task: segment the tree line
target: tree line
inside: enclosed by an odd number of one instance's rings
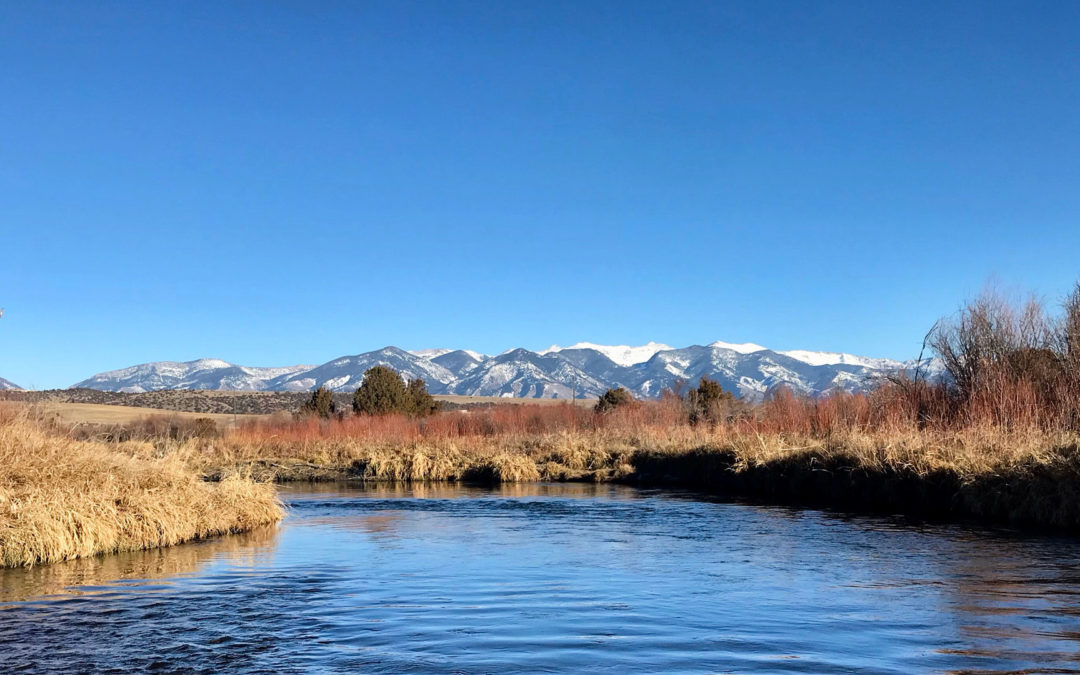
[[[426,388],[426,384],[420,377],[406,382],[395,370],[384,366],[375,366],[365,371],[362,383],[352,396],[352,412],[358,415],[382,415],[400,413],[415,417],[423,417],[439,411],[442,404],[433,398]],[[684,407],[688,421],[692,424],[703,422],[715,423],[730,415],[738,400],[732,393],[724,390],[718,382],[707,377],[702,377],[697,387],[685,392],[674,390],[665,391],[665,397],[678,399]],[[339,410],[332,391],[324,386],[319,386],[300,410],[301,416],[313,416],[326,419],[345,414]],[[601,414],[640,403],[625,387],[610,388],[599,398],[594,410]]]
[[[420,378],[409,380],[407,384],[397,372],[385,366],[375,366],[365,371],[361,385],[352,395],[352,411],[358,415],[380,415],[399,413],[417,417],[427,416],[440,410],[441,404],[430,395],[426,388],[426,383]],[[338,416],[338,410],[332,392],[324,386],[319,386],[302,408],[301,415],[325,418]]]

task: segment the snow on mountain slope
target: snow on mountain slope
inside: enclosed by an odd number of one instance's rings
[[[305,365],[265,368],[239,366],[217,359],[201,359],[187,362],[153,362],[99,374],[76,384],[72,387],[136,393],[165,389],[248,390],[270,390],[269,382],[280,377],[308,370],[312,367]]]
[[[664,389],[694,386],[703,375],[717,380],[724,388],[756,401],[781,385],[813,396],[836,388],[854,392],[872,386],[882,375],[902,369],[913,371],[916,363],[838,353],[797,350],[774,351],[752,343],[717,342],[675,349],[655,342],[640,346],[609,346],[581,343],[568,347],[554,346],[541,352],[515,348],[494,357],[465,350],[437,349],[406,351],[393,347],[339,358],[319,366],[296,366],[285,368],[248,368],[213,359],[184,362],[155,362],[97,375],[74,385],[98,389],[137,392],[159,389],[218,389],[308,391],[323,385],[336,391],[352,391],[361,384],[365,370],[378,364],[392,368],[408,379],[422,378],[432,393],[496,396],[559,398],[597,396],[609,388],[624,386],[639,397],[658,398]],[[941,362],[928,361],[921,368],[921,376],[933,378],[942,376]]]
[[[566,399],[598,396],[606,390],[607,386],[556,353],[542,354],[523,349],[516,349],[485,361],[461,380],[451,387],[451,393],[463,395],[498,396],[536,398],[557,398]]]
[[[272,384],[275,389],[294,391],[312,390],[324,386],[335,391],[353,391],[362,384],[364,372],[372,367],[381,365],[391,368],[407,379],[423,378],[430,393],[445,393],[448,385],[456,379],[451,372],[439,364],[406,351],[391,346],[376,351],[350,356],[341,357],[325,364],[275,380]]]
[[[5,379],[0,378],[0,390],[18,390],[22,388]]]
[[[450,349],[438,349],[406,350],[411,354],[421,358],[430,360],[432,359],[454,351]]]
[[[456,378],[460,379],[463,375],[476,369],[486,359],[483,356],[468,350],[455,350],[440,355],[430,359],[433,363],[440,365],[450,371]]]
[[[752,343],[729,343],[721,341],[716,341],[707,345],[711,347],[730,350],[742,354],[748,354],[760,351],[767,350],[763,346]]]
[[[562,347],[554,345],[537,353],[544,355],[560,352],[564,350],[571,350],[590,349],[600,352],[617,364],[624,366],[630,366],[646,362],[656,353],[660,351],[671,350],[670,346],[660,343],[652,342],[639,346],[627,346],[623,345],[613,346],[599,345],[586,342],[580,342],[568,347]]]
[[[901,362],[889,359],[863,357],[845,353],[798,350],[785,350],[777,352],[808,364],[817,366],[824,365],[837,365],[841,364],[862,366],[870,368],[896,368],[902,366]]]
[[[408,350],[408,353],[421,358],[429,360],[435,360],[448,354],[460,352],[467,355],[477,361],[482,361],[490,357],[472,350],[458,350],[439,348],[437,349]]]

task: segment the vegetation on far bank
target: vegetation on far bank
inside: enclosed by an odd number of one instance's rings
[[[245,424],[228,432],[203,459],[207,466],[245,466],[280,479],[343,475],[371,480],[627,480],[688,483],[705,489],[941,515],[975,516],[1080,529],[1080,290],[1068,297],[1060,313],[1048,313],[1038,302],[1011,303],[988,293],[932,329],[927,344],[943,362],[949,377],[932,381],[920,368],[884,379],[863,394],[838,391],[819,397],[800,396],[781,388],[756,405],[740,400],[706,377],[690,389],[666,392],[661,401],[636,401],[624,391],[607,391],[592,410],[569,405],[551,407],[527,406],[445,413],[427,417],[397,413]]]

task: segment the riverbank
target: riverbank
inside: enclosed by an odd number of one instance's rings
[[[244,531],[280,520],[284,512],[273,487],[237,474],[222,474],[216,482],[204,481],[182,455],[171,453],[162,457],[151,443],[110,443],[78,441],[51,432],[22,415],[0,420],[0,567],[25,566],[117,552],[169,546],[193,540]]]
[[[742,432],[721,426],[716,428],[682,426],[669,428],[607,429],[452,438],[415,438],[398,442],[357,437],[309,438],[230,436],[215,444],[213,454],[202,454],[203,470],[213,477],[242,469],[262,480],[465,481],[489,482],[584,481],[686,486],[715,493],[793,503],[833,506],[857,510],[894,512],[934,518],[974,518],[992,522],[1080,531],[1080,438],[1074,434],[982,428],[953,432],[913,430],[839,432],[823,438],[808,434]]]
[[[300,422],[242,427],[204,436],[151,435],[138,441],[79,441],[67,430],[17,416],[0,422],[0,565],[29,565],[113,552],[153,548],[250,529],[283,517],[272,482],[319,481],[528,483],[572,481],[690,487],[712,493],[782,503],[837,507],[855,511],[902,513],[936,519],[968,519],[1080,532],[1080,437],[1073,433],[980,426],[953,430],[920,429],[912,426],[786,430],[766,428],[762,422],[692,425],[676,421],[662,406],[602,416],[566,406],[532,410],[520,408],[474,414],[448,413],[425,420],[396,417],[353,418],[344,422]],[[77,435],[93,438],[93,432],[82,428]]]

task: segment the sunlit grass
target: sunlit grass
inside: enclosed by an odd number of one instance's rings
[[[49,432],[23,415],[0,419],[0,566],[23,566],[91,556],[102,553],[137,550],[173,545],[186,541],[246,530],[279,520],[284,512],[273,487],[240,475],[229,475],[217,482],[204,481],[179,452],[159,457],[150,443],[112,444],[74,440]]]

